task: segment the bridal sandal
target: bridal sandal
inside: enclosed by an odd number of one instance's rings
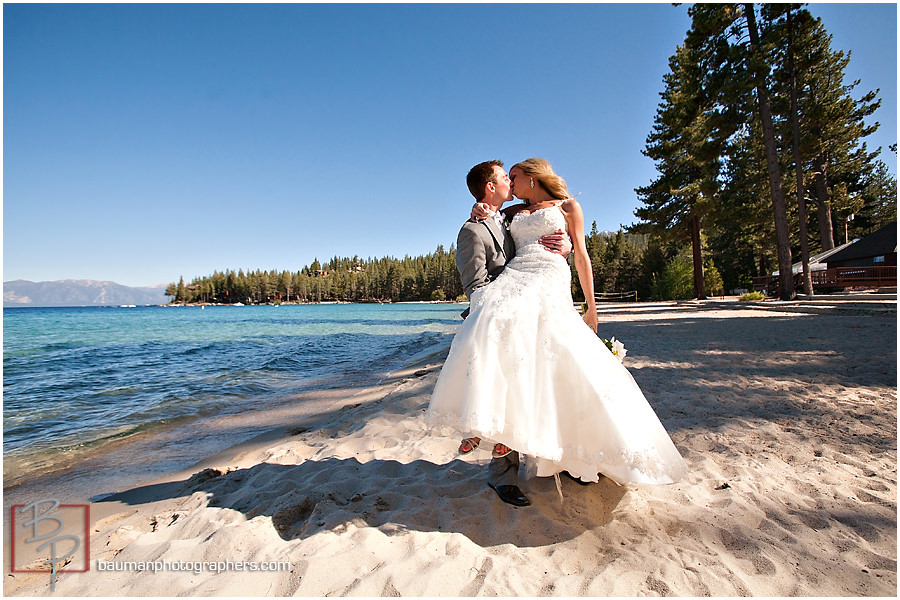
[[[512,449],[505,445],[500,443],[496,443],[494,447],[492,453],[492,458],[500,458],[504,457],[508,455],[512,452]]]
[[[477,449],[480,443],[480,438],[465,438],[462,440],[458,450],[460,454],[467,454]]]

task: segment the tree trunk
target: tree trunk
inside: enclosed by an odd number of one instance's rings
[[[690,223],[693,263],[693,280],[695,297],[700,300],[706,299],[701,247],[700,226],[699,216],[693,213]]]
[[[771,112],[771,107],[766,85],[764,67],[765,63],[760,48],[754,5],[749,3],[744,5],[750,42],[751,64],[755,63],[753,76],[756,82],[758,101],[765,146],[768,172],[774,215],[776,235],[776,246],[779,264],[780,296],[781,300],[791,300],[795,298],[793,279],[789,233],[783,189],[781,183],[781,176]]]
[[[827,177],[824,154],[820,154],[814,159],[815,181],[817,208],[817,214],[822,247],[823,251],[835,248],[830,206],[828,200],[828,194]]]
[[[795,170],[798,201],[798,212],[801,247],[801,257],[803,273],[803,285],[804,293],[810,296],[814,294],[809,263],[809,250],[805,194],[800,147],[799,110],[797,96],[797,83],[796,68],[793,58],[793,29],[792,14],[793,10],[789,8],[787,13],[788,35],[788,65],[790,73],[791,116],[793,133]]]

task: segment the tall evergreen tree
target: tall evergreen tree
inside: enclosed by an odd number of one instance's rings
[[[806,11],[799,11],[795,17],[795,12],[800,5],[788,4],[784,10],[786,17],[787,38],[786,45],[786,63],[789,82],[791,137],[793,153],[798,210],[799,233],[801,248],[802,280],[804,293],[809,296],[814,295],[809,262],[809,242],[807,229],[806,194],[803,173],[803,159],[801,149],[800,122],[800,111],[798,99],[798,71],[795,56],[797,45],[797,29],[810,20],[810,14]]]
[[[862,139],[877,130],[879,123],[866,124],[866,120],[881,104],[876,98],[877,90],[865,93],[857,101],[851,94],[861,84],[859,80],[844,85],[846,68],[850,60],[850,54],[831,49],[832,36],[828,34],[821,20],[809,17],[800,19],[797,30],[796,68],[803,74],[803,85],[799,87],[798,103],[801,107],[801,128],[805,136],[801,144],[813,180],[820,243],[823,250],[832,249],[835,244],[834,218],[836,210],[841,217],[851,213],[850,196],[859,192],[881,149],[869,152]],[[774,5],[767,5],[774,19],[785,12]],[[798,16],[806,17],[805,11],[798,11]]]
[[[671,71],[664,76],[665,90],[660,94],[663,100],[658,107],[653,129],[642,152],[656,162],[656,167],[661,175],[649,185],[635,190],[644,207],[634,210],[636,215],[658,234],[690,239],[693,251],[692,258],[694,296],[702,300],[705,296],[700,238],[701,220],[707,209],[709,198],[715,191],[718,172],[718,142],[711,134],[715,119],[710,117],[710,99],[704,92],[703,86],[701,53],[688,44],[679,47],[669,61]]]
[[[769,67],[768,58],[761,45],[754,3],[746,3],[744,7],[744,15],[749,38],[748,57],[749,69],[756,91],[760,121],[762,128],[775,228],[780,283],[779,287],[781,299],[786,300],[794,299],[795,294],[792,269],[790,238],[782,182],[780,162],[777,148],[768,87]]]
[[[694,4],[687,10],[693,21],[684,43],[670,60],[671,71],[665,76],[665,89],[644,154],[655,159],[659,176],[647,186],[636,190],[643,206],[634,213],[643,221],[631,230],[644,230],[685,242],[689,233],[693,251],[695,290],[700,287],[701,236],[705,236],[727,284],[743,287],[750,275],[763,275],[778,267],[781,298],[794,297],[791,256],[796,242],[803,258],[811,253],[805,208],[808,188],[814,188],[824,248],[833,237],[832,212],[841,218],[864,208],[863,192],[878,152],[868,152],[861,140],[878,126],[864,123],[878,105],[873,91],[854,101],[849,93],[858,82],[842,87],[844,54],[831,52],[828,32],[800,5]],[[787,189],[796,192],[797,204],[789,206],[785,200]],[[793,182],[782,175],[793,168]],[[811,292],[807,268],[806,289]],[[799,235],[790,233],[798,225]]]

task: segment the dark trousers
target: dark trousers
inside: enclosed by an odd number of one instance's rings
[[[519,453],[514,451],[501,458],[492,458],[489,467],[489,483],[495,486],[506,485],[518,486]]]

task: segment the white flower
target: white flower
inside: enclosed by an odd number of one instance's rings
[[[616,340],[614,336],[610,340],[612,347],[612,353],[618,358],[620,362],[623,362],[626,355],[627,351],[624,345],[621,341]]]
[[[614,336],[608,340],[601,338],[603,342],[614,356],[615,356],[619,359],[620,363],[624,361],[625,356],[627,352],[624,345],[621,341],[616,340]]]

